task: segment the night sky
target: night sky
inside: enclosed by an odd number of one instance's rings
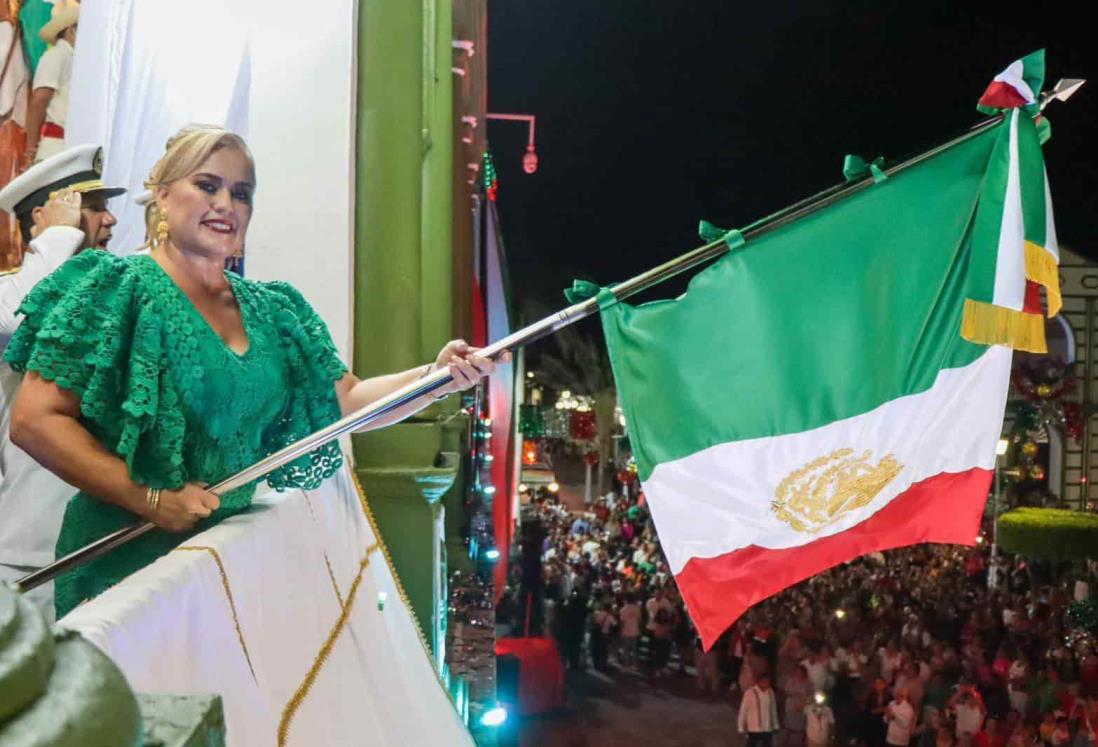
[[[941,3],[736,2],[725,0],[489,0],[489,110],[536,114],[540,169],[531,177],[520,171],[526,135],[523,125],[490,122],[489,134],[499,176],[499,205],[516,307],[528,317],[536,304],[553,309],[565,304],[559,290],[577,276],[603,283],[621,280],[698,245],[696,225],[701,217],[726,227],[740,226],[840,180],[844,154],[900,160],[950,138],[983,118],[974,106],[990,79],[1012,61],[1041,46],[1047,50],[1046,89],[1062,76],[1092,79],[1068,104],[1053,103],[1046,111],[1054,129],[1046,153],[1061,244],[1098,260],[1098,226],[1094,209],[1098,186],[1098,65],[1093,51],[1098,34],[1073,5]],[[677,281],[644,298],[675,295],[685,286]]]

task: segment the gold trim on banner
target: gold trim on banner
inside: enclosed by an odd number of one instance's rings
[[[961,334],[964,339],[974,343],[987,345],[998,344],[1033,353],[1047,353],[1044,329],[1044,320],[1041,314],[1030,313],[998,306],[988,303],[966,299],[964,304]]]
[[[453,703],[453,698],[436,665],[436,660],[415,614],[414,609],[395,568],[393,561],[368,502],[365,491],[356,473],[353,468],[347,467],[350,473],[359,498],[360,505],[389,568],[390,573],[399,597],[407,610],[417,635],[425,656],[430,664],[435,680],[447,698]],[[445,640],[441,643],[445,647]]]
[[[230,609],[231,614],[241,648],[255,682],[257,680],[254,669],[240,624],[236,607],[224,564],[215,548],[208,546],[181,546],[174,549],[178,551],[190,551],[207,552],[214,559],[220,574],[224,590]]]
[[[322,552],[334,593],[341,607],[344,605],[344,599],[338,587],[333,568],[326,550],[322,548]],[[301,490],[314,523],[320,528],[313,508],[307,491]]]
[[[414,608],[397,572],[396,568],[372,511],[369,506],[367,497],[359,479],[353,468],[349,468],[359,499],[360,505],[391,572],[398,595],[409,612],[421,643],[428,657],[432,662],[432,670],[434,660],[429,643],[419,623],[418,617],[413,612]]]
[[[359,499],[359,504],[375,538],[374,543],[367,548],[357,573],[350,587],[346,600],[341,606],[341,614],[320,649],[305,677],[283,710],[277,734],[277,747],[287,747],[288,733],[294,717],[308,695],[328,658],[338,637],[349,621],[353,605],[371,555],[380,550],[389,568],[397,593],[408,611],[435,680],[448,700],[452,700],[448,689],[436,670],[430,649],[412,611],[411,603],[393,566],[392,559],[384,542],[366,498],[365,492],[352,468],[348,467]]]
[[[1045,287],[1047,299],[1047,317],[1052,318],[1060,311],[1063,305],[1059,279],[1059,268],[1057,258],[1043,246],[1026,240],[1024,244],[1024,254],[1027,279]]]
[[[349,590],[346,602],[342,606],[340,615],[318,653],[305,677],[283,710],[278,729],[278,747],[285,747],[290,726],[297,711],[309,693],[321,669],[329,657],[337,639],[349,620],[357,593],[372,554],[379,549],[379,543],[375,542],[367,550]]]

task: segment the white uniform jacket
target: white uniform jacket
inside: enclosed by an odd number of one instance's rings
[[[22,378],[7,363],[0,361],[0,565],[41,568],[54,560],[54,549],[66,503],[77,491],[41,466],[10,440],[10,411]],[[56,270],[79,249],[85,234],[77,228],[57,226],[48,228],[31,243],[20,270],[0,277],[0,353],[5,349],[21,318],[16,312],[24,298],[38,282]]]

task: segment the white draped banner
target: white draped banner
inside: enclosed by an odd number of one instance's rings
[[[316,491],[269,494],[257,501],[255,508],[189,540],[177,549],[61,619],[60,625],[80,632],[114,659],[137,691],[156,693],[220,693],[225,701],[229,744],[235,747],[315,747],[321,745],[473,745],[472,741],[435,672],[411,612],[399,588],[358,487],[346,468]]]
[[[352,247],[353,223],[356,20],[361,10],[355,0],[314,0],[306,6],[285,0],[87,0],[82,5],[66,129],[66,145],[97,144],[105,147],[104,180],[132,191],[109,204],[118,219],[111,251],[126,256],[144,244],[144,209],[132,203],[170,136],[187,123],[219,124],[246,137],[257,164],[256,206],[245,249],[246,275],[258,280],[290,280],[324,318],[345,361],[351,358],[353,296]]]

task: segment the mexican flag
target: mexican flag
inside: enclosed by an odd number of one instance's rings
[[[683,297],[636,306],[617,302],[607,289],[599,293],[603,326],[643,487],[666,557],[706,647],[751,605],[811,575],[869,552],[924,542],[974,544],[991,482],[1007,393],[1013,348],[1044,351],[1044,322],[1040,312],[1041,283],[1057,298],[1055,235],[1040,145],[1043,129],[1025,109],[1007,110],[1001,123],[886,179],[878,168],[873,184],[829,207],[745,243],[737,231],[727,233],[733,250],[694,277]]]

